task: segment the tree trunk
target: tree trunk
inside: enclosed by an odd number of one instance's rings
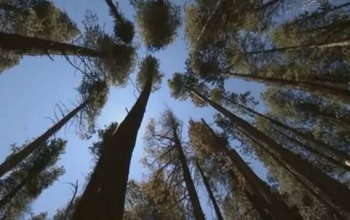
[[[203,171],[198,162],[197,160],[196,162],[196,166],[198,169],[203,180],[204,185],[208,193],[210,199],[213,205],[217,218],[217,220],[222,220],[224,219],[222,215],[221,211],[218,204],[216,200],[213,192],[210,186],[209,180],[208,179],[205,175]]]
[[[112,16],[120,23],[124,22],[123,21],[123,18],[122,17],[118,11],[116,6],[113,2],[112,0],[105,0],[105,1],[108,6]]]
[[[268,77],[264,77],[260,76],[247,74],[232,73],[228,73],[225,75],[232,77],[238,78],[250,81],[250,80],[263,83],[269,85],[278,85],[282,87],[286,86],[294,88],[297,88],[305,91],[316,92],[326,95],[333,95],[337,97],[344,97],[345,99],[349,99],[350,97],[350,91],[343,89],[325,85],[321,85],[313,82],[303,81],[298,81]]]
[[[187,162],[186,158],[184,153],[179,139],[178,138],[176,131],[174,129],[174,133],[175,141],[174,139],[176,149],[177,149],[179,160],[180,160],[183,172],[184,179],[185,181],[186,187],[188,191],[190,199],[193,209],[193,213],[196,220],[205,220],[205,216],[201,207],[199,200],[194,184],[192,180],[190,171]]]
[[[305,141],[305,144],[301,144],[310,151],[314,153],[316,153],[325,158],[329,160],[339,166],[349,171],[350,171],[350,167],[346,165],[346,161],[350,161],[350,155],[344,152],[315,139],[314,137],[310,136],[307,135],[272,118],[268,116],[262,114],[252,109],[238,103],[234,103],[236,104],[247,111],[253,114],[263,118],[270,122],[271,123],[288,131],[294,134],[300,138]],[[327,153],[329,153],[335,156],[339,160],[335,160],[327,155]]]
[[[226,146],[219,144],[215,146],[212,146],[216,148],[220,151],[226,154],[229,158],[234,166],[243,177],[243,179],[240,184],[244,188],[248,186],[248,190],[251,190],[255,192],[254,194],[261,196],[265,202],[268,210],[273,220],[278,220],[284,219],[287,220],[292,220],[303,219],[298,213],[291,210],[284,202],[281,197],[276,194],[272,193],[264,181],[262,181],[246,163],[234,149],[230,149]],[[208,129],[212,130],[203,119],[202,122],[206,125]]]
[[[103,52],[88,48],[75,45],[47,40],[34,37],[29,37],[16,34],[0,33],[0,49],[4,50],[13,51],[18,53],[22,55],[49,55],[47,54],[54,55],[75,55],[79,54],[84,56],[105,58],[108,56]]]
[[[73,215],[73,220],[121,220],[123,219],[126,190],[132,153],[136,142],[137,134],[141,124],[146,108],[151,91],[153,74],[150,74],[138,99],[131,110],[118,128],[114,135],[108,140],[103,143],[101,156],[96,166],[88,184],[80,200],[78,201],[76,209]]]
[[[28,145],[20,150],[20,151],[14,154],[9,156],[0,166],[0,177],[1,177],[12,169],[28,156],[34,151],[37,149],[44,143],[53,135],[58,131],[71,119],[88,104],[88,101],[85,101],[69,113],[58,122],[50,128],[44,133]]]
[[[254,51],[243,53],[246,55],[262,54],[266,54],[278,52],[283,52],[300,50],[307,49],[321,49],[325,48],[342,47],[346,47],[350,46],[350,42],[349,37],[341,41],[329,43],[312,44],[308,44],[292,46],[276,48],[263,50]]]
[[[243,190],[242,190],[245,196],[246,196],[253,206],[258,213],[262,220],[270,220],[274,218],[268,212],[269,205],[263,200],[261,196],[258,196],[253,193],[253,191],[250,191],[246,189],[248,188],[243,188]],[[239,182],[238,178],[234,172],[234,171],[230,169],[230,170],[227,171],[232,180],[234,185],[238,188],[239,184]]]
[[[199,97],[225,116],[231,120],[234,124],[252,137],[256,140],[262,143],[266,148],[269,151],[281,160],[287,164],[296,172],[301,176],[308,180],[315,186],[330,196],[335,203],[340,205],[345,211],[350,212],[350,190],[345,186],[339,182],[332,178],[327,175],[307,161],[303,160],[300,156],[286,149],[271,138],[252,126],[247,122],[233,114],[226,109],[207,98],[196,91],[192,90],[192,93]]]

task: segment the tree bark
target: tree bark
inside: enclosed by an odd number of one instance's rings
[[[204,96],[197,92],[192,89],[192,93],[210,105],[215,109],[228,118],[238,127],[248,134],[256,140],[262,143],[266,148],[269,151],[281,160],[287,164],[296,172],[301,176],[308,180],[315,186],[327,194],[337,204],[342,207],[345,211],[350,212],[350,190],[345,186],[339,182],[332,178],[327,175],[307,161],[303,160],[300,156],[286,149],[271,138],[252,126],[247,122],[233,114],[226,109]]]
[[[303,219],[298,213],[291,210],[284,202],[281,197],[271,192],[269,188],[264,181],[262,181],[246,163],[234,149],[230,149],[226,146],[219,144],[215,146],[212,146],[216,148],[220,151],[226,154],[229,158],[234,166],[243,177],[243,183],[241,183],[242,187],[244,188],[248,186],[248,190],[251,190],[255,192],[254,194],[260,196],[266,205],[267,208],[272,219],[277,220],[283,219],[288,220],[292,220]],[[206,125],[208,129],[212,130],[203,119],[202,122]]]
[[[208,193],[210,199],[213,205],[215,213],[216,213],[217,219],[218,220],[222,220],[224,219],[222,215],[221,211],[217,202],[215,198],[214,194],[212,190],[208,179],[205,175],[203,171],[198,162],[197,160],[196,162],[196,166],[198,169],[202,178],[204,185]]]
[[[278,52],[283,52],[299,50],[308,49],[321,49],[325,48],[342,47],[346,47],[350,46],[350,40],[349,38],[345,38],[344,40],[336,42],[328,43],[312,44],[308,44],[292,46],[276,48],[263,50],[252,51],[244,53],[246,55],[262,54],[266,54]]]
[[[314,153],[316,153],[325,158],[329,160],[333,163],[349,171],[350,171],[350,167],[346,165],[346,161],[350,161],[350,155],[342,151],[328,145],[322,142],[317,140],[313,137],[305,134],[293,128],[288,126],[283,123],[276,120],[270,117],[260,113],[252,109],[238,103],[234,103],[236,104],[240,107],[253,114],[263,118],[270,122],[271,123],[288,131],[294,134],[299,137],[306,142],[305,143],[301,145],[305,147],[305,148]],[[335,160],[327,155],[327,152],[331,154],[332,155],[336,156],[337,160]]]
[[[196,220],[205,220],[205,216],[201,207],[198,196],[197,192],[196,192],[194,184],[192,180],[190,171],[187,162],[186,158],[184,153],[179,138],[178,140],[178,135],[174,128],[174,133],[175,141],[174,139],[175,144],[175,148],[177,149],[179,160],[180,160],[183,172],[184,179],[185,181],[186,187],[188,191],[190,199],[193,209],[193,213]]]
[[[47,40],[34,37],[29,37],[16,34],[0,33],[0,48],[3,50],[13,51],[18,53],[22,55],[49,55],[47,54],[54,55],[75,55],[79,54],[84,56],[105,58],[109,56],[101,51],[97,51],[93,49],[88,48],[75,45]]]
[[[316,83],[305,81],[298,81],[268,77],[264,77],[260,76],[247,74],[233,73],[228,73],[225,75],[232,77],[238,78],[250,81],[250,80],[263,83],[269,85],[278,85],[282,87],[286,86],[300,89],[305,91],[316,92],[323,94],[328,95],[330,94],[338,97],[340,96],[346,98],[344,99],[349,99],[350,97],[350,91],[348,90],[334,87],[325,85],[321,85]]]
[[[115,133],[110,139],[105,141],[102,145],[102,154],[95,168],[88,184],[80,200],[78,201],[76,209],[73,215],[73,220],[123,220],[125,197],[131,159],[137,136],[146,108],[152,87],[152,83],[153,73],[150,74],[138,99],[129,113],[120,125]]]
[[[0,177],[1,177],[12,169],[16,166],[23,160],[42,145],[44,143],[53,135],[63,127],[66,123],[80,112],[88,103],[88,101],[85,101],[69,113],[58,122],[50,128],[44,133],[28,145],[20,150],[20,151],[12,155],[5,160],[0,166]]]

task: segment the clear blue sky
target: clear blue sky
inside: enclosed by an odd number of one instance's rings
[[[10,145],[14,143],[21,144],[42,134],[53,123],[47,118],[54,118],[54,112],[58,110],[56,104],[63,103],[71,110],[77,102],[77,93],[75,89],[81,81],[81,77],[62,57],[54,57],[54,62],[47,57],[24,57],[19,65],[5,72],[0,75],[0,162],[4,159],[10,150]],[[187,53],[182,28],[177,40],[163,51],[156,53],[155,56],[159,58],[161,63],[161,69],[165,74],[163,81],[162,88],[151,96],[147,107],[147,111],[139,134],[131,165],[130,178],[141,179],[145,170],[139,163],[143,153],[143,142],[142,138],[145,126],[151,117],[157,118],[168,105],[186,125],[189,118],[197,119],[204,118],[212,122],[212,116],[215,112],[209,107],[200,109],[195,107],[189,101],[183,102],[176,101],[172,99],[166,82],[174,72],[183,72]],[[54,214],[57,208],[64,206],[72,195],[71,188],[67,183],[79,180],[80,191],[82,190],[86,175],[94,164],[88,149],[92,140],[86,141],[80,140],[73,127],[61,130],[56,136],[68,140],[66,152],[58,163],[66,168],[66,173],[53,186],[48,189],[33,203],[32,211],[36,213],[48,211],[50,217]],[[100,116],[97,125],[101,128],[115,121],[121,122],[126,114],[125,108],[130,109],[136,100],[133,87],[130,85],[125,88],[113,88],[110,93],[109,99]],[[81,0],[77,1],[67,0],[56,0],[55,4],[66,11],[71,18],[80,25],[87,9],[97,14],[107,31],[111,30],[113,24],[107,8],[103,0]],[[231,80],[228,84],[229,89],[239,92],[252,91],[257,97],[264,86],[254,83],[249,83],[239,80]],[[129,4],[127,0],[118,1],[121,9],[126,16],[133,20],[133,9]],[[213,213],[210,209],[205,194],[201,191],[202,204],[207,214],[208,220],[213,219]],[[258,162],[252,162],[252,165],[263,178],[266,173]],[[182,6],[186,0],[173,0],[177,4]],[[140,59],[144,56],[145,51],[142,47],[139,52]],[[141,42],[139,36],[137,40]]]

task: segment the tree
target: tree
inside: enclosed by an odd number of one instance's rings
[[[96,118],[99,114],[103,106],[107,100],[108,90],[108,86],[104,81],[100,81],[92,82],[87,80],[83,82],[79,89],[79,91],[84,101],[55,124],[40,136],[34,140],[28,145],[17,152],[9,156],[0,166],[0,177],[8,172],[16,166],[44,143],[64,126],[65,126],[68,121],[80,114],[80,117],[86,119],[89,125],[89,131],[93,130],[94,124]]]
[[[181,172],[189,195],[189,199],[191,203],[193,210],[193,214],[196,220],[204,220],[205,216],[202,210],[196,190],[193,182],[188,164],[183,148],[181,135],[182,128],[182,124],[180,120],[176,118],[173,112],[168,108],[163,114],[160,121],[158,130],[153,120],[148,126],[146,134],[145,136],[149,147],[153,148],[149,150],[151,153],[160,154],[156,160],[163,161],[168,154],[173,156],[165,162],[165,164],[157,171],[160,172],[170,164],[175,163],[176,160],[180,165]],[[161,148],[162,147],[166,148],[165,152],[157,152],[157,148]],[[176,171],[174,167],[173,172]],[[154,157],[155,155],[151,155]]]
[[[174,5],[168,0],[153,0],[149,1],[141,0],[133,0],[131,4],[135,7],[136,13],[136,18],[139,26],[141,30],[141,34],[143,41],[145,45],[149,50],[154,51],[162,49],[166,46],[173,42],[176,36],[176,29],[181,25],[180,18],[180,8]]]
[[[137,134],[141,124],[152,88],[152,79],[159,71],[158,69],[159,65],[158,60],[148,55],[141,64],[141,70],[140,74],[147,74],[148,78],[139,97],[131,110],[111,138],[103,142],[101,149],[101,155],[91,177],[83,194],[77,205],[76,209],[73,215],[73,219],[122,219],[124,212],[124,204],[131,157],[135,145]],[[146,69],[147,71],[142,71]]]
[[[133,23],[126,19],[118,10],[118,3],[114,4],[112,0],[105,0],[105,1],[109,8],[110,12],[114,19],[115,26],[114,27],[114,33],[116,37],[121,39],[124,43],[128,44],[131,43],[134,37],[134,27]]]
[[[262,143],[261,147],[267,147],[266,150],[272,153],[293,169],[294,172],[310,181],[315,186],[316,186],[327,194],[345,210],[349,212],[350,208],[347,204],[349,204],[344,196],[346,194],[350,194],[350,191],[346,187],[317,168],[307,161],[300,158],[300,156],[286,149],[271,138],[251,125],[249,123],[233,114],[229,111],[201,94],[194,89],[191,89],[190,85],[181,84],[186,86],[183,89],[191,92],[196,95],[230,120],[241,131],[247,136],[256,141]],[[172,91],[175,92],[182,89],[178,87],[182,85],[174,79],[183,77],[185,76],[174,75],[174,78],[168,82]],[[173,93],[176,98],[179,94]]]
[[[71,21],[67,14],[55,7],[55,6],[52,2],[44,1],[31,1],[30,3],[20,2],[14,0],[10,0],[0,4],[0,32],[21,34],[22,35],[41,38],[54,41],[67,42],[75,38],[80,33],[75,23]],[[2,51],[1,55],[2,61],[0,69],[0,72],[17,64],[21,58],[20,55],[9,52]]]
[[[223,217],[218,204],[216,200],[212,189],[209,183],[208,177],[205,175],[203,170],[199,164],[199,163],[196,159],[195,164],[201,176],[206,189],[213,206],[218,220],[223,220]]]
[[[41,192],[52,184],[60,176],[64,173],[64,168],[55,166],[55,165],[59,158],[60,154],[62,154],[65,148],[66,141],[59,139],[53,139],[48,142],[44,143],[25,160],[20,163],[11,174],[1,181],[2,188],[1,186],[0,212],[2,217],[8,219],[15,219],[21,215],[23,211],[35,198],[39,196]]]
[[[205,147],[214,152],[217,153],[221,152],[225,154],[229,157],[233,165],[238,171],[244,180],[240,180],[241,187],[245,188],[246,186],[248,191],[253,191],[253,194],[257,196],[261,205],[265,207],[268,211],[269,215],[271,219],[281,219],[283,216],[283,219],[301,219],[298,213],[289,208],[284,202],[278,195],[271,192],[269,188],[249,167],[234,149],[229,149],[227,146],[227,140],[217,136],[214,132],[203,120],[202,123],[190,121],[190,130],[192,138],[192,142],[199,147]]]

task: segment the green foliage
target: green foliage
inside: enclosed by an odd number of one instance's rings
[[[136,18],[140,28],[143,41],[146,47],[150,50],[154,51],[162,49],[169,44],[175,40],[176,36],[176,29],[181,25],[180,18],[180,8],[174,5],[167,0],[133,0],[132,3],[136,10]]]
[[[0,211],[0,216],[6,216],[6,219],[16,219],[22,215],[23,213],[40,194],[43,190],[47,188],[64,173],[64,168],[55,166],[58,160],[60,155],[64,152],[66,141],[59,139],[53,139],[43,145],[35,151],[27,158],[18,165],[10,174],[10,175],[0,181],[0,196],[1,200],[8,199],[4,207]],[[12,194],[11,198],[7,198],[6,196]],[[19,149],[14,148],[14,153]]]
[[[81,118],[86,120],[88,127],[88,132],[93,132],[94,130],[96,118],[100,115],[101,111],[105,104],[108,98],[109,90],[109,86],[105,81],[88,77],[84,77],[82,82],[78,90],[81,96],[83,101],[87,101],[88,103],[87,105],[81,113]],[[80,120],[81,126],[85,121]]]
[[[150,74],[153,74],[152,85],[152,90],[155,91],[160,89],[160,85],[164,76],[164,74],[160,72],[159,65],[159,60],[156,58],[150,55],[149,55],[143,59],[140,64],[140,70],[138,75],[137,76],[137,84],[140,90],[142,90]]]

